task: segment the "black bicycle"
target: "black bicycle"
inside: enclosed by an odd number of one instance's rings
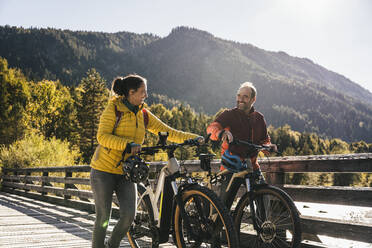
[[[160,145],[151,147],[143,147],[140,154],[141,158],[145,155],[152,155],[161,150],[167,151],[168,155],[168,164],[161,169],[155,192],[147,179],[144,183],[137,184],[138,192],[137,212],[132,226],[127,234],[131,247],[158,247],[159,244],[168,242],[171,233],[175,244],[179,247],[239,247],[239,241],[231,215],[226,207],[213,191],[200,185],[190,177],[185,172],[181,172],[180,165],[174,156],[174,151],[183,146],[197,146],[196,142],[192,140],[185,141],[184,143],[166,145],[166,137],[159,134],[160,140],[162,140]]]
[[[221,196],[228,209],[231,209],[240,187],[244,185],[247,191],[239,200],[233,212],[234,223],[239,236],[241,247],[274,247],[283,248],[288,247],[290,248],[299,247],[302,233],[299,212],[290,196],[280,188],[260,182],[260,176],[253,172],[251,163],[249,158],[244,161],[241,170],[233,173],[226,169],[216,174],[212,174],[210,165],[211,155],[205,154],[205,161],[202,165],[202,169],[208,172],[208,184],[210,188],[223,180],[227,180],[228,184],[226,190]],[[247,146],[250,151],[256,152],[265,150],[270,151],[271,147],[262,145],[257,145],[244,141],[238,140],[234,140],[234,144]]]

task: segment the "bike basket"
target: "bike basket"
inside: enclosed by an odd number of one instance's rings
[[[145,161],[143,160],[139,157],[135,155],[128,157],[122,165],[123,167],[123,174],[126,179],[134,183],[138,183],[146,181],[148,177],[149,173],[149,168]]]

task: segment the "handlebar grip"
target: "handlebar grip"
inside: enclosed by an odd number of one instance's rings
[[[131,153],[131,147],[130,143],[127,143],[127,144],[124,150],[124,154],[129,153]]]
[[[196,145],[197,143],[197,141],[193,139],[187,139],[189,140],[185,140],[183,144],[186,145]]]
[[[206,145],[209,141],[211,136],[211,133],[207,134],[207,136],[205,138],[205,143]]]

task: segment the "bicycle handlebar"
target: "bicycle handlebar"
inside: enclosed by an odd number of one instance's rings
[[[265,150],[269,152],[274,152],[272,146],[264,145],[259,145],[255,144],[242,140],[236,139],[234,138],[232,142],[228,144],[241,145],[243,145],[254,149],[258,151]]]
[[[141,154],[146,155],[152,155],[156,153],[157,151],[162,150],[168,150],[177,149],[178,147],[187,146],[195,146],[200,147],[198,146],[203,146],[203,144],[200,144],[197,140],[193,139],[189,139],[187,140],[186,140],[182,143],[178,143],[166,145],[159,145],[147,147],[142,147],[141,150]],[[209,134],[205,137],[204,144],[207,144],[210,138],[210,135],[212,134]]]
[[[158,151],[161,150],[169,150],[176,149],[176,148],[189,145],[190,146],[198,146],[200,145],[197,140],[196,142],[194,139],[188,139],[190,140],[186,140],[182,143],[178,143],[166,145],[161,145],[146,147],[142,147],[141,150],[141,154],[148,155],[152,155]]]

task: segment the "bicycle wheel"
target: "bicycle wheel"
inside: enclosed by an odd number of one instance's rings
[[[269,247],[292,248],[299,247],[301,240],[301,226],[298,211],[291,198],[283,191],[275,187],[269,185],[256,190],[253,194],[253,207],[256,214],[257,224],[261,230],[255,230],[252,220],[252,215],[250,205],[249,193],[244,194],[238,203],[234,213],[234,218],[235,226],[238,232],[241,244],[244,244],[244,247]]]
[[[159,246],[158,237],[158,233],[155,224],[153,209],[151,203],[149,195],[143,193],[146,191],[144,186],[140,184],[137,184],[137,204],[136,215],[134,220],[127,234],[129,242],[132,248],[149,247],[156,248]]]
[[[197,185],[192,185],[182,193],[182,198],[186,217],[191,227],[187,229],[180,207],[177,205],[174,213],[173,232],[173,239],[177,246],[178,247],[238,247],[238,237],[234,227],[232,219],[227,209],[214,192],[204,187]]]

